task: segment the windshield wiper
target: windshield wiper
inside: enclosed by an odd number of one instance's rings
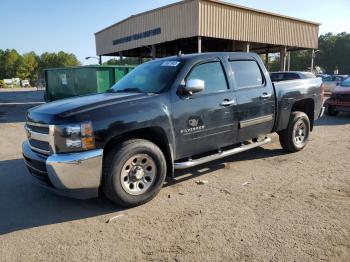
[[[125,88],[127,89],[117,90],[113,90],[116,92],[135,92],[142,93],[142,90],[138,88]]]

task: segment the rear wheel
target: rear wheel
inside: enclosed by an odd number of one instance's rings
[[[119,145],[108,153],[104,161],[103,188],[104,193],[109,199],[118,204],[125,207],[133,207],[148,202],[158,194],[164,182],[166,175],[166,162],[162,151],[154,144],[146,140],[134,139],[125,142]]]
[[[337,116],[339,113],[340,112],[336,110],[334,106],[330,105],[328,105],[327,110],[327,114],[331,116]]]
[[[292,112],[287,128],[279,133],[279,137],[280,143],[283,149],[289,152],[296,152],[302,150],[307,144],[310,132],[310,122],[308,117],[305,113],[301,112]]]

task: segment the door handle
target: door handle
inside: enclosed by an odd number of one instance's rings
[[[222,101],[220,105],[223,106],[227,106],[234,105],[235,104],[235,100],[224,100],[223,103]]]
[[[264,93],[260,96],[260,99],[266,99],[271,98],[272,94]]]

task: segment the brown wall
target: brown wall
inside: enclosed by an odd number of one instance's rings
[[[105,30],[96,33],[96,47],[97,55],[102,55],[139,47],[170,41],[177,39],[190,37],[198,34],[198,23],[199,5],[197,1],[188,1],[174,4],[164,8],[162,8],[129,18]],[[160,27],[161,27],[161,34],[154,36],[117,45],[112,44],[113,40],[154,29]]]

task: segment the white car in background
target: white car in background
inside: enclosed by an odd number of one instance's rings
[[[349,76],[346,75],[330,75],[322,78],[324,89],[326,93],[330,93],[333,92],[337,85],[338,85]]]

